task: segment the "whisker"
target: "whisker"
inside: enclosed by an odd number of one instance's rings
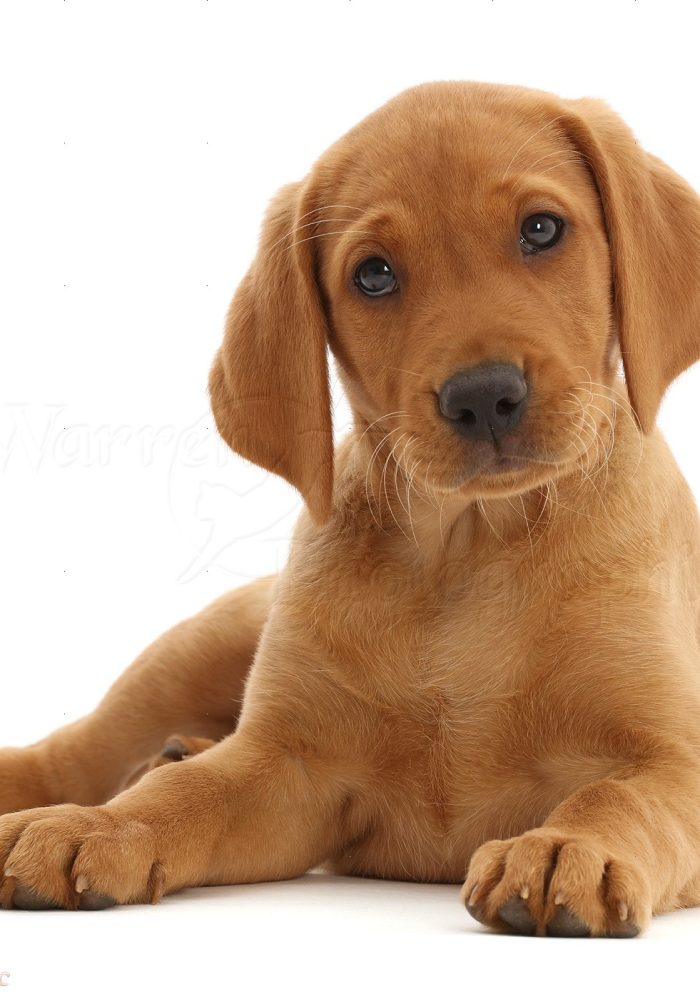
[[[285,248],[288,251],[290,251],[296,246],[315,239],[345,234],[346,230],[335,230],[324,233],[318,233],[300,240],[295,241]],[[360,235],[375,236],[374,232],[367,230],[354,230],[356,234]]]
[[[435,510],[443,510],[445,499],[444,495],[440,504],[439,499],[435,486],[431,486],[428,481],[430,473],[430,470],[436,458],[432,457],[423,476],[423,484],[424,494]]]
[[[519,497],[521,504],[523,512],[523,516],[525,520],[527,530],[529,543],[531,551],[531,556],[534,563],[534,550],[532,540],[532,535],[529,522],[526,511],[523,497],[520,495]]]
[[[547,128],[553,126],[557,121],[566,116],[565,112],[547,121],[524,141],[516,150],[512,156],[504,172],[501,183],[505,182],[508,173],[516,158],[522,151],[532,141]]]
[[[543,498],[543,502],[537,518],[532,527],[532,533],[536,531],[542,520],[550,498],[550,479],[545,484],[547,491],[546,498],[542,492],[542,487],[538,488],[537,493]],[[534,547],[537,545],[548,528],[551,520],[551,509],[550,514],[539,535],[533,543],[531,539],[531,548],[534,552]]]
[[[381,495],[382,487],[387,502],[387,506],[394,522],[401,533],[409,540],[408,536],[397,519],[389,498],[386,482],[386,475],[389,463],[396,447],[396,445],[394,445],[384,463],[380,480],[380,497]]]
[[[551,165],[546,169],[539,172],[539,176],[543,176],[554,170],[571,163],[579,163],[582,157],[578,154],[562,160],[555,164]]]
[[[559,161],[559,162],[536,174],[536,178],[543,176],[547,173],[556,168],[571,162],[582,162],[591,164],[590,158],[581,151],[571,148],[566,150],[557,149],[540,157],[534,163],[523,169],[523,172],[528,174],[533,172],[536,165],[542,161],[556,155],[565,155],[568,157]],[[508,205],[508,210],[510,210],[514,203],[520,196],[520,191],[516,190],[510,199]]]
[[[537,158],[534,162],[523,168],[523,172],[529,173],[533,172],[536,166],[541,162],[554,156],[561,155],[563,151],[560,149],[555,149]]]
[[[613,404],[613,417],[616,418],[616,413],[621,412],[628,419],[633,430],[638,446],[637,461],[632,476],[636,476],[643,453],[644,443],[642,435],[628,398],[621,392],[613,386],[594,381],[591,377],[588,369],[581,365],[576,365],[577,368],[585,373],[588,381],[580,383],[576,386],[585,388],[589,394],[589,404],[592,397],[601,398]],[[608,461],[614,444],[614,430],[611,423],[612,438],[606,461]],[[594,387],[601,389],[602,393],[593,392]]]
[[[478,497],[476,500],[476,505],[496,538],[504,547],[507,547],[502,537],[498,534],[486,513],[485,507],[482,498]]]
[[[409,513],[408,512],[399,493],[398,480],[398,474],[400,466],[398,458],[394,463],[394,490],[405,513]],[[391,458],[398,445],[403,438],[408,436],[408,432],[404,432],[397,440],[389,456]],[[403,469],[401,469],[401,470],[403,474]]]
[[[324,212],[330,209],[343,209],[354,210],[361,213],[365,212],[367,210],[361,207],[342,203],[329,203],[315,208],[299,216],[299,221],[315,213],[319,213]]]
[[[447,494],[444,494],[441,501],[439,511],[439,519],[438,524],[441,541],[442,548],[444,549],[445,545],[445,540],[443,530],[442,517],[443,519],[444,506],[447,498]]]
[[[357,219],[337,217],[317,219],[302,225],[297,225],[270,246],[267,252],[271,252],[281,243],[288,239],[295,234],[306,228],[317,227],[325,224],[345,222],[350,223],[356,222]]]
[[[386,370],[391,370],[412,375],[413,376],[422,378],[424,375],[410,370],[387,365],[379,365]]]
[[[386,413],[379,417],[367,426],[358,440],[358,445],[362,441],[366,434],[377,424],[383,420],[395,417],[407,416],[409,415],[407,411],[392,411],[394,412]]]
[[[419,548],[418,540],[415,532],[415,528],[412,515],[410,495],[413,486],[413,482],[419,463],[419,459],[416,459],[413,464],[408,474],[404,473],[404,477],[406,482],[406,497],[407,509],[404,507],[407,513],[411,530],[416,547]],[[403,452],[398,462],[403,465],[408,447],[416,437],[410,436],[404,447]]]
[[[388,440],[392,434],[398,432],[401,427],[388,431],[380,440],[373,452],[368,463],[365,475],[365,494],[367,499],[368,507],[373,518],[380,530],[384,530],[384,527],[376,517],[373,509],[372,500],[376,500],[373,488],[371,489],[372,495],[370,499],[370,480],[372,468],[378,454],[381,448]],[[377,508],[381,517],[381,490],[377,504]]]

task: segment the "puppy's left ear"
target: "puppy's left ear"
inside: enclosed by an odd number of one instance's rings
[[[561,123],[591,169],[601,198],[611,254],[615,312],[628,392],[640,426],[646,433],[652,429],[663,394],[675,377],[700,358],[700,198],[691,187],[660,160],[642,151],[628,127],[602,102],[586,99],[565,102],[572,113],[561,116]]]
[[[314,208],[309,183],[287,185],[272,201],[262,228],[257,256],[236,292],[228,312],[223,344],[214,361],[209,380],[212,407],[218,428],[225,441],[242,456],[283,477],[301,492],[315,521],[324,522],[331,510],[333,481],[333,445],[327,361],[327,324],[315,273]]]

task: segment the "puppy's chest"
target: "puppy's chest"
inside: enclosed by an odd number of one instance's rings
[[[506,568],[491,572],[488,567],[473,567],[464,559],[432,573],[408,565],[375,563],[355,564],[352,572],[344,572],[315,587],[314,612],[317,633],[334,663],[369,696],[408,709],[413,702],[423,703],[427,692],[432,690],[441,702],[449,701],[467,708],[470,698],[479,698],[513,679],[513,667],[521,664],[538,636],[532,622],[543,617],[543,596],[539,589]]]
[[[458,565],[451,576],[432,576],[374,568],[374,572],[347,574],[317,593],[315,620],[325,656],[338,682],[357,700],[377,741],[377,763],[388,780],[411,773],[410,787],[436,801],[450,798],[453,783],[464,788],[463,771],[465,761],[485,760],[480,748],[487,730],[491,740],[508,739],[508,720],[528,679],[528,670],[534,662],[536,639],[530,623],[541,616],[538,594],[518,590],[517,580],[473,572],[468,565]]]
[[[557,640],[548,625],[552,601],[527,580],[506,571],[475,571],[467,564],[455,566],[451,576],[431,579],[407,572],[347,573],[317,592],[315,622],[335,681],[354,699],[365,719],[360,728],[376,782],[361,807],[370,831],[362,846],[355,846],[342,869],[439,880],[458,878],[469,850],[489,832],[497,836],[499,827],[514,828],[525,818],[532,819],[550,798],[534,753],[527,748],[528,715],[533,673],[548,666]]]

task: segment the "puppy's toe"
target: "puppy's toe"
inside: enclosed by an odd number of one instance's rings
[[[160,756],[169,761],[180,761],[189,755],[187,748],[182,740],[173,738],[167,742],[161,751]]]
[[[609,855],[606,846],[591,835],[568,835],[543,826],[506,841],[487,841],[473,855],[461,896],[473,918],[497,930],[527,935],[546,935],[552,937],[634,937],[644,929],[651,917],[651,896],[644,873],[631,858]]]
[[[546,930],[547,935],[559,937],[586,937],[591,935],[591,929],[587,924],[564,905],[557,905],[552,919],[547,923]]]
[[[58,909],[60,907],[56,903],[46,898],[38,892],[31,888],[27,887],[20,883],[16,883],[11,898],[11,906],[17,909],[33,911]]]
[[[156,834],[149,822],[108,812],[106,807],[64,805],[18,813],[0,818],[0,903],[3,907],[29,910],[56,909],[97,911],[116,904],[156,902],[165,891],[165,871],[156,857]]]
[[[86,890],[81,893],[78,908],[85,911],[98,911],[117,905],[116,901],[112,896],[94,891]]]
[[[535,934],[537,927],[536,921],[532,915],[525,900],[518,896],[512,896],[498,908],[497,914],[516,934],[529,935]]]
[[[607,934],[609,936],[615,938],[632,938],[638,936],[641,932],[640,927],[633,922],[628,920],[620,924]]]
[[[174,762],[180,762],[204,751],[215,744],[214,740],[197,737],[171,735],[166,741],[159,754],[152,759],[148,769],[153,769]]]

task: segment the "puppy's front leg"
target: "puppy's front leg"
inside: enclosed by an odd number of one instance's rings
[[[61,728],[33,746],[0,750],[0,813],[62,803],[99,804],[116,795],[173,733],[218,739],[234,730],[246,679],[271,600],[273,580],[261,579],[224,595],[195,616],[175,626],[150,645],[123,674],[92,713]]]
[[[0,896],[5,907],[32,908],[101,908],[116,903],[155,902],[162,895],[190,885],[242,883],[296,877],[327,857],[342,841],[343,804],[348,790],[336,777],[335,768],[305,747],[300,756],[281,742],[240,731],[205,753],[172,767],[160,767],[104,806],[61,805],[10,814],[0,819],[0,864],[4,874]]]
[[[695,751],[681,744],[660,746],[639,754],[645,758],[614,776],[590,783],[569,797],[552,812],[543,826],[508,840],[491,840],[473,854],[462,896],[470,912],[478,920],[500,930],[561,936],[634,936],[646,927],[652,915],[678,906],[697,903],[700,868],[700,760]],[[640,745],[653,740],[641,733]]]

